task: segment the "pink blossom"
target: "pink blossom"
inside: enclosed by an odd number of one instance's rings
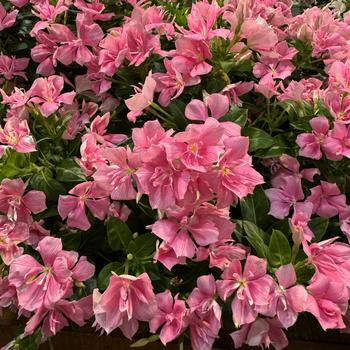
[[[232,101],[235,105],[241,106],[242,102],[239,98],[239,96],[246,94],[250,91],[251,91],[254,86],[254,82],[238,82],[236,83],[227,85],[222,91],[222,93],[227,95]]]
[[[274,96],[279,95],[278,89],[281,85],[281,83],[276,83],[273,79],[272,74],[268,74],[259,80],[259,83],[254,85],[254,87],[255,91],[262,94],[265,98],[269,99]]]
[[[264,346],[268,348],[272,345],[276,350],[280,350],[285,348],[288,344],[288,340],[286,336],[282,330],[282,326],[277,319],[267,319],[257,318],[253,323],[244,325],[240,330],[231,333],[231,336],[234,342],[236,348],[240,348],[244,344],[251,346]]]
[[[261,53],[266,52],[274,48],[278,41],[277,35],[274,33],[273,29],[269,26],[265,20],[260,17],[254,20],[253,18],[244,20],[240,30],[241,37],[247,40],[247,47],[253,50],[257,51]]]
[[[16,20],[17,15],[19,11],[17,10],[7,13],[1,2],[0,5],[0,31],[13,26]]]
[[[350,270],[350,263],[349,259],[350,255],[350,248],[346,243],[334,242],[338,237],[330,239],[317,243],[313,243],[309,246],[304,242],[303,247],[304,251],[308,257],[309,263],[313,264],[316,269],[316,276],[323,275],[329,280],[349,286]]]
[[[291,219],[289,219],[289,224],[292,234],[293,242],[298,245],[305,240],[309,242],[315,236],[309,227],[308,224],[311,219],[313,208],[313,204],[309,202],[302,202],[294,204],[294,210],[293,215]]]
[[[176,295],[174,299],[169,290],[163,292],[156,295],[158,307],[157,311],[154,316],[149,322],[150,330],[154,334],[158,328],[162,327],[160,331],[160,338],[161,342],[165,345],[170,342],[177,338],[183,331],[187,325],[187,321],[186,317],[187,313],[187,309],[184,300],[179,300]]]
[[[150,321],[155,315],[157,311],[157,301],[153,291],[152,284],[146,272],[137,277],[126,275],[112,275],[110,279],[108,288],[101,295],[96,288],[93,294],[93,308],[96,320],[95,324],[99,328],[103,328],[108,334],[118,327],[126,337],[131,339],[138,329],[138,321]]]
[[[131,211],[128,206],[125,205],[115,201],[113,202],[112,202],[108,209],[108,214],[106,214],[110,217],[114,217],[119,219],[125,222],[128,218],[131,212]]]
[[[285,79],[291,75],[295,68],[293,64],[289,61],[281,61],[278,59],[266,57],[263,56],[260,60],[260,62],[256,63],[253,68],[253,74],[258,78],[262,78],[270,74],[273,79]]]
[[[220,8],[215,0],[211,3],[205,2],[198,2],[193,4],[190,13],[187,17],[187,21],[189,30],[182,29],[184,36],[192,39],[199,40],[209,40],[215,37],[221,37],[226,39],[231,32],[227,29],[222,28],[218,29],[213,29],[214,25],[218,18],[223,12],[223,8]]]
[[[3,55],[0,55],[0,76],[2,75],[6,80],[10,80],[14,78],[15,76],[19,76],[25,79],[27,79],[26,74],[22,71],[27,68],[29,62],[29,58],[17,58],[14,56],[11,57]]]
[[[201,350],[203,349],[210,350],[216,338],[221,327],[221,308],[215,299],[216,297],[216,289],[215,280],[212,275],[205,275],[207,276],[202,276],[197,279],[197,287],[194,288],[187,301],[188,305],[190,306],[189,319],[189,325],[192,349]]]
[[[28,322],[25,328],[25,335],[31,335],[43,320],[41,331],[45,337],[50,337],[55,335],[65,327],[69,325],[68,320],[72,321],[81,327],[85,324],[88,319],[92,317],[93,314],[92,309],[92,295],[76,300],[71,301],[63,300],[59,300],[53,307],[49,309],[42,307],[35,311],[35,312]]]
[[[28,153],[36,151],[36,146],[35,142],[33,138],[30,134],[30,130],[28,124],[26,120],[20,120],[14,117],[8,120],[3,128],[0,125],[0,143],[4,144],[20,153]]]
[[[72,292],[72,284],[74,280],[81,282],[91,277],[94,273],[94,266],[83,257],[78,261],[78,254],[75,252],[70,252],[62,250],[62,243],[60,239],[51,237],[45,237],[39,243],[37,249],[43,260],[44,266],[40,264],[30,255],[23,255],[13,261],[10,267],[9,278],[10,283],[17,288],[18,303],[20,308],[29,311],[35,311],[41,307],[50,309],[62,298],[71,296]]]
[[[21,248],[17,245],[27,240],[29,236],[29,230],[27,224],[22,222],[14,222],[7,219],[6,217],[0,216],[0,253],[2,261],[7,265],[9,265],[18,257],[23,254],[23,248]]]
[[[12,4],[17,7],[20,8],[27,4],[29,0],[10,0],[11,4]]]
[[[27,240],[27,244],[32,246],[32,247],[36,249],[39,242],[45,237],[50,235],[50,231],[46,229],[43,227],[44,221],[45,220],[42,220],[38,221],[34,221],[30,224],[29,229],[29,236]]]
[[[288,101],[290,100],[295,101],[299,101],[303,100],[310,103],[316,98],[317,98],[320,93],[320,88],[323,82],[315,78],[309,78],[307,79],[302,79],[299,81],[294,81],[293,79],[285,89],[283,85],[281,85],[282,91],[278,97],[278,100],[283,101]]]
[[[341,316],[345,314],[348,304],[348,292],[344,285],[327,279],[325,276],[318,276],[307,288],[309,293],[308,297],[306,310],[314,315],[324,330],[337,328],[341,329],[346,327]]]
[[[296,202],[304,199],[304,194],[301,185],[300,180],[292,178],[287,178],[284,182],[280,184],[279,188],[272,188],[265,190],[265,192],[270,202],[270,209],[269,214],[279,219],[283,219],[289,214],[290,208],[296,204]]]
[[[325,140],[323,145],[324,151],[328,159],[335,160],[340,160],[344,156],[350,159],[350,144],[349,140],[350,134],[350,128],[343,124],[335,122],[333,130],[329,131],[329,137]]]
[[[186,86],[191,86],[199,84],[201,78],[197,77],[192,77],[187,74],[182,74],[178,71],[176,69],[171,61],[165,58],[163,62],[165,67],[167,71],[166,73],[154,73],[153,77],[156,82],[156,87],[155,91],[160,93],[158,101],[163,106],[167,106],[170,102],[170,100],[174,99],[180,96]]]
[[[74,91],[67,93],[60,94],[64,85],[64,81],[62,77],[54,75],[47,78],[39,78],[35,80],[31,88],[29,93],[31,97],[29,102],[40,105],[39,109],[43,116],[46,117],[57,111],[61,104],[66,104],[71,105],[76,94]]]
[[[85,205],[89,208],[92,214],[98,219],[102,220],[106,217],[109,205],[108,191],[96,182],[86,182],[79,184],[69,191],[69,195],[60,195],[58,203],[58,212],[63,220],[67,218],[67,224],[71,227],[78,228],[85,231],[89,229],[91,225],[86,215],[85,209]]]
[[[99,1],[101,0],[94,0],[90,3],[85,2],[84,0],[75,0],[74,2],[74,6],[84,13],[84,14],[90,21],[94,21],[98,20],[103,21],[107,21],[111,19],[114,15],[113,13],[102,13],[105,9],[105,8],[104,4]]]
[[[225,144],[226,150],[223,156],[218,163],[218,170],[211,175],[209,180],[217,194],[217,207],[222,208],[231,205],[232,202],[236,202],[238,198],[242,198],[253,192],[254,187],[264,182],[263,177],[258,172],[253,169],[252,164],[251,157],[247,154],[248,150],[249,141],[247,137],[242,137],[238,136],[225,140]]]
[[[171,270],[176,264],[183,265],[186,263],[186,258],[185,256],[177,257],[175,252],[172,247],[171,247],[164,242],[164,240],[160,245],[158,240],[157,244],[156,251],[154,255],[154,261],[157,262],[159,261],[162,264],[169,270]]]
[[[345,95],[340,93],[336,90],[326,91],[324,94],[324,102],[326,106],[330,111],[332,115],[338,123],[349,124],[350,122],[350,96],[345,94]]]
[[[148,33],[143,25],[134,21],[130,21],[123,26],[123,34],[125,35],[128,48],[128,53],[127,58],[131,65],[139,66],[153,53],[161,53],[160,43],[160,39],[158,35],[153,35]]]
[[[231,305],[234,324],[238,327],[238,326],[253,322],[256,318],[258,313],[255,307],[261,307],[269,305],[269,297],[271,289],[274,287],[274,283],[270,276],[266,275],[266,260],[250,255],[247,258],[244,269],[242,274],[242,269],[241,262],[238,260],[233,261],[227,269],[222,274],[222,280],[217,281],[218,292],[222,300],[225,300],[237,290]]]
[[[229,102],[228,98],[224,95],[219,94],[215,93],[204,97],[204,102],[196,99],[192,100],[186,107],[185,111],[185,115],[188,119],[193,120],[199,120],[206,121],[209,117],[208,113],[208,109],[210,110],[210,114],[212,118],[218,119],[225,115],[229,110]]]
[[[338,187],[335,183],[329,183],[321,180],[321,185],[311,188],[311,195],[305,199],[313,204],[313,212],[322,217],[329,218],[338,215],[339,211],[346,207],[346,199],[345,195],[341,193]]]
[[[329,123],[327,118],[323,116],[318,117],[310,119],[310,124],[313,130],[312,133],[303,133],[298,135],[296,142],[300,148],[299,155],[310,158],[315,159],[321,159],[322,155],[321,148],[325,143],[327,136],[329,128]],[[326,148],[322,150],[326,151]]]
[[[208,74],[212,70],[212,66],[205,61],[206,59],[210,59],[212,56],[209,48],[207,43],[203,41],[200,41],[184,37],[179,37],[175,43],[176,47],[176,51],[174,53],[175,56],[172,61],[173,66],[176,70],[182,74],[186,74],[192,77],[196,77],[202,75]]]
[[[299,313],[305,311],[308,297],[306,289],[301,285],[296,285],[296,276],[294,268],[292,264],[280,266],[275,273],[278,283],[278,285],[273,293],[270,307],[276,312],[279,321],[284,328],[290,328],[296,321]]]
[[[57,48],[55,57],[66,66],[76,61],[79,65],[84,65],[92,60],[93,54],[88,47],[96,47],[103,37],[103,32],[101,28],[98,24],[89,21],[83,14],[79,13],[76,18],[77,36],[70,31],[66,26],[59,24],[54,24],[50,26],[50,32],[56,35],[57,38],[63,37],[65,38],[61,41],[65,43]]]
[[[141,115],[144,109],[148,107],[153,103],[154,93],[156,85],[156,81],[152,77],[152,72],[150,71],[144,82],[142,89],[135,87],[135,94],[130,98],[124,101],[126,105],[130,111],[127,116],[130,121],[135,122],[137,117]]]
[[[125,36],[121,33],[118,33],[118,35],[114,34],[115,35],[109,34],[98,44],[102,49],[99,53],[99,62],[101,72],[106,74],[108,76],[113,76],[118,68],[122,65],[128,53],[129,48],[128,48]]]
[[[10,220],[19,221],[30,222],[31,218],[31,213],[38,214],[46,209],[45,198],[45,194],[41,191],[32,190],[24,194],[26,185],[21,179],[16,179],[12,180],[8,179],[3,179],[0,185],[0,212],[5,213]]]
[[[166,149],[167,157],[170,161],[181,160],[182,163],[187,169],[194,170],[201,172],[206,172],[206,168],[213,163],[216,163],[219,159],[220,154],[223,153],[223,144],[221,142],[224,130],[218,121],[212,118],[208,118],[202,125],[193,124],[189,124],[184,132],[180,132],[175,135],[172,142],[164,143]]]
[[[168,160],[164,149],[159,146],[152,146],[152,151],[149,152],[142,165],[135,173],[135,175],[138,181],[138,191],[148,195],[152,208],[167,209],[175,205],[177,201],[184,199],[185,194],[190,180],[190,175],[188,171],[180,170],[176,169]]]
[[[112,148],[104,150],[104,155],[110,165],[100,165],[92,178],[99,183],[108,184],[111,191],[111,198],[117,200],[132,200],[136,198],[136,191],[131,180],[135,179],[134,175],[140,164],[139,155],[132,152],[129,148],[120,147],[116,148]]]

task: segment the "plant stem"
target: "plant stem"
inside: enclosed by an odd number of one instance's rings
[[[55,350],[54,347],[51,337],[49,338],[48,339],[50,350]]]

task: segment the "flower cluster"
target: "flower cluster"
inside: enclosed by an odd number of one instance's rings
[[[138,338],[140,324],[148,327],[151,336],[137,341],[145,344],[159,339],[165,345],[177,339],[180,343],[189,342],[194,350],[211,350],[219,337],[231,337],[236,348],[244,345],[283,348],[288,344],[286,332],[305,312],[313,315],[323,330],[336,329],[349,332],[350,248],[349,160],[350,154],[350,67],[349,59],[350,14],[332,11],[332,7],[313,7],[302,11],[289,0],[200,0],[188,6],[188,1],[28,0],[3,0],[0,8],[0,307],[8,308],[27,319],[23,335],[2,349],[13,349],[28,337],[38,345],[71,323],[81,326],[87,323],[108,334],[117,328],[129,339]]]

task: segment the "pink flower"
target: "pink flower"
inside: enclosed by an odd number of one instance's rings
[[[200,101],[201,100],[194,99],[187,105],[185,111],[185,115],[188,119],[193,120],[199,120],[204,121],[209,118],[208,112],[208,108],[210,110],[210,114],[212,118],[218,119],[225,115],[229,110],[229,99],[224,95],[219,94],[215,93],[204,97],[204,102]]]
[[[237,136],[225,140],[226,151],[219,161],[216,171],[209,175],[209,180],[213,188],[217,194],[217,204],[218,208],[223,208],[229,206],[239,198],[243,198],[254,191],[255,186],[264,182],[263,178],[252,166],[251,158],[248,154],[249,138]]]
[[[321,180],[321,185],[311,188],[311,193],[309,197],[305,200],[313,204],[313,212],[322,217],[329,218],[338,215],[339,211],[340,211],[346,207],[346,196],[340,192],[340,191],[336,183],[329,183]]]
[[[275,273],[278,283],[278,285],[273,293],[270,307],[276,312],[278,318],[284,328],[290,328],[296,321],[299,313],[305,311],[308,297],[306,289],[301,285],[296,285],[296,276],[294,268],[292,264],[280,266]]]
[[[39,78],[35,80],[31,88],[29,93],[31,97],[29,102],[40,105],[39,109],[43,116],[47,117],[53,113],[57,111],[61,104],[66,104],[71,105],[76,94],[74,91],[67,93],[61,94],[64,84],[64,79],[60,76],[53,75],[47,78]]]
[[[171,142],[164,144],[169,161],[181,160],[182,164],[188,169],[206,173],[207,167],[218,161],[221,153],[223,153],[223,148],[222,138],[224,130],[220,123],[216,119],[210,118],[206,120],[204,124],[192,124],[188,125],[185,131],[177,133]]]
[[[292,234],[293,242],[299,246],[301,242],[305,241],[311,241],[314,235],[310,228],[309,228],[308,224],[311,219],[312,212],[313,208],[313,204],[309,202],[305,202],[301,203],[296,203],[294,206],[294,210],[293,215],[291,219],[289,219],[289,224]]]
[[[108,76],[113,76],[118,68],[122,65],[128,53],[128,48],[125,36],[120,33],[117,35],[108,34],[99,44],[102,49],[99,53],[99,62],[101,72],[106,74]]]
[[[239,96],[246,94],[250,91],[251,91],[254,86],[254,82],[238,82],[236,83],[227,85],[222,91],[221,93],[226,95],[232,100],[233,104],[240,106],[242,105],[242,101],[239,98]]]
[[[103,31],[99,25],[88,20],[88,18],[81,13],[78,13],[76,19],[77,37],[66,26],[59,24],[54,24],[50,26],[50,31],[55,34],[57,38],[65,36],[64,40],[61,41],[65,44],[58,47],[55,56],[59,61],[66,65],[76,62],[81,65],[84,65],[92,60],[93,54],[88,47],[96,47],[103,38]]]
[[[320,92],[320,88],[323,82],[315,78],[309,78],[307,79],[302,79],[299,81],[294,81],[293,79],[285,89],[283,85],[280,86],[283,92],[278,96],[278,100],[283,101],[288,101],[290,100],[295,101],[299,101],[303,100],[310,103],[319,96]]]
[[[6,80],[10,80],[14,78],[15,76],[19,76],[25,79],[27,79],[26,74],[22,71],[26,69],[29,63],[29,58],[17,58],[14,56],[11,57],[3,55],[0,55],[0,76],[2,75]]]
[[[348,305],[348,299],[349,297],[347,289],[340,283],[328,280],[325,276],[318,276],[307,288],[309,293],[308,297],[306,310],[314,315],[324,330],[337,328],[339,329],[346,328],[341,315],[345,315]]]
[[[344,156],[350,159],[350,144],[349,140],[350,134],[350,128],[343,124],[339,123],[335,123],[333,130],[330,131],[328,138],[324,141],[323,148],[326,155],[328,159],[335,160],[340,160]]]
[[[92,214],[98,219],[102,220],[106,217],[110,202],[108,197],[108,191],[99,184],[95,182],[85,182],[75,186],[74,188],[69,191],[69,195],[60,195],[58,203],[58,212],[63,220],[67,218],[67,223],[70,227],[74,227],[85,231],[89,229],[91,225],[86,215],[85,209],[85,205],[89,208]]]
[[[218,292],[222,300],[225,300],[236,291],[237,292],[233,299],[231,306],[234,324],[238,327],[238,326],[253,322],[256,318],[258,314],[256,307],[266,307],[269,303],[269,296],[271,291],[274,286],[274,282],[270,276],[266,275],[266,269],[267,265],[266,260],[249,255],[246,261],[243,273],[242,270],[241,262],[238,260],[233,261],[229,267],[223,272],[222,276],[223,280],[217,281]]]
[[[93,1],[94,2],[88,3],[83,0],[75,0],[74,2],[74,6],[83,12],[84,14],[89,20],[94,21],[98,20],[103,21],[107,21],[111,19],[114,15],[113,13],[106,13],[102,14],[102,13],[105,9],[105,8],[104,4],[99,1],[101,0],[95,0]]]
[[[310,158],[319,160],[322,156],[321,148],[325,143],[327,136],[329,128],[329,123],[327,118],[323,116],[318,117],[310,119],[310,124],[313,130],[312,133],[303,133],[298,135],[296,142],[300,148],[299,155]]]
[[[36,151],[36,145],[34,140],[30,134],[30,130],[28,124],[26,120],[20,120],[14,117],[8,119],[3,129],[0,125],[0,143],[4,144],[20,153],[27,153]]]
[[[350,283],[350,247],[346,243],[334,242],[337,238],[333,238],[317,243],[313,243],[309,246],[305,243],[303,244],[303,248],[308,258],[309,263],[313,264],[316,269],[316,276],[320,275],[325,276],[328,280],[343,284],[349,287]]]
[[[297,201],[304,199],[304,194],[301,185],[300,180],[290,177],[280,184],[279,188],[272,188],[265,190],[265,192],[270,202],[270,209],[269,214],[275,217],[275,218],[282,219],[288,216],[291,207],[295,205]]]
[[[216,291],[215,278],[211,275],[205,275],[207,276],[202,276],[197,279],[197,287],[193,289],[187,301],[188,305],[190,306],[189,319],[189,325],[192,349],[201,350],[203,349],[210,350],[218,334],[221,327],[221,308],[215,299],[217,290]]]
[[[104,155],[110,165],[102,165],[97,168],[97,170],[93,176],[94,180],[101,184],[105,184],[111,189],[111,198],[115,200],[132,200],[136,198],[136,191],[131,180],[135,179],[134,174],[140,165],[139,156],[137,153],[133,153],[129,148],[120,147],[116,148],[112,148],[104,150]]]
[[[204,41],[200,41],[184,37],[179,37],[175,43],[176,47],[176,51],[174,53],[175,56],[172,61],[173,66],[176,70],[182,74],[186,74],[195,77],[207,74],[212,70],[212,66],[204,60],[209,59],[212,57],[208,44]]]
[[[181,257],[177,257],[175,251],[168,245],[164,242],[162,242],[159,246],[159,241],[157,244],[156,252],[154,256],[154,260],[155,262],[159,261],[162,264],[169,270],[171,270],[173,266],[177,265],[178,264],[184,265],[186,262],[186,257],[182,256]]]
[[[131,212],[131,210],[124,204],[122,204],[118,202],[112,202],[108,209],[108,216],[117,218],[125,222],[128,218]]]
[[[274,32],[273,28],[269,26],[265,20],[260,17],[256,19],[251,18],[245,19],[241,27],[241,32],[240,30],[241,37],[247,40],[247,47],[253,50],[257,51],[261,53],[267,52],[275,47],[278,41],[277,35]]]
[[[150,71],[144,82],[142,89],[135,87],[135,94],[130,98],[124,101],[126,105],[130,111],[127,116],[130,121],[135,122],[137,117],[141,115],[144,109],[148,107],[153,103],[154,93],[156,85],[156,81],[152,77],[152,72]]]
[[[27,240],[29,236],[29,232],[28,225],[22,222],[14,222],[7,219],[6,217],[0,216],[0,253],[2,260],[6,265],[10,265],[13,261],[23,253],[23,248],[18,247],[18,243],[19,244]]]
[[[160,39],[158,35],[153,35],[147,32],[145,27],[140,23],[133,21],[131,21],[123,26],[123,34],[125,35],[128,49],[127,59],[131,62],[128,64],[137,66],[141,65],[153,52],[161,54]]]
[[[186,171],[176,169],[168,160],[164,149],[160,146],[152,146],[152,151],[146,154],[142,166],[134,173],[138,181],[138,191],[148,195],[152,208],[167,209],[175,205],[177,201],[184,199],[185,194],[190,180],[190,174]]]
[[[156,295],[158,307],[157,311],[154,316],[149,322],[150,330],[154,334],[158,328],[162,327],[160,331],[160,338],[161,342],[165,345],[170,342],[177,338],[183,331],[187,325],[187,321],[186,317],[187,313],[187,309],[184,301],[177,298],[177,296],[173,298],[170,291],[168,290],[163,292]]]
[[[34,221],[30,224],[29,229],[29,236],[27,240],[27,244],[32,246],[35,250],[36,249],[39,242],[45,237],[50,235],[50,231],[45,229],[42,225],[44,224],[44,220],[39,220],[41,221]]]
[[[74,280],[80,282],[90,278],[94,273],[94,266],[83,257],[78,261],[78,254],[75,252],[70,252],[62,250],[62,243],[60,239],[51,237],[46,237],[39,242],[37,249],[43,260],[44,266],[40,264],[30,255],[23,255],[13,261],[10,267],[9,278],[10,283],[17,288],[18,303],[21,310],[34,311],[42,307],[50,309],[61,299],[72,295],[72,285]]]
[[[278,89],[281,85],[281,82],[277,83],[273,80],[272,74],[268,74],[259,80],[259,83],[254,85],[254,88],[256,92],[260,93],[267,99],[269,99],[274,96],[279,95]]]
[[[215,37],[221,37],[226,39],[231,32],[227,29],[221,28],[217,29],[213,29],[218,18],[223,12],[223,8],[220,8],[215,0],[210,4],[207,2],[199,2],[192,4],[191,12],[187,17],[187,21],[189,30],[181,30],[184,34],[184,36],[192,39],[199,40],[209,40]]]
[[[251,346],[263,346],[269,348],[271,344],[276,350],[280,350],[288,346],[288,340],[282,329],[280,322],[276,319],[267,319],[257,318],[253,323],[245,325],[239,330],[230,334],[234,342],[236,348],[240,348],[244,344]]]
[[[281,61],[278,59],[263,56],[260,61],[255,64],[253,68],[253,72],[254,76],[258,78],[262,78],[270,74],[273,79],[285,79],[291,75],[295,68],[293,64],[289,61]]]
[[[41,329],[43,336],[50,337],[55,335],[65,327],[69,325],[68,320],[72,321],[81,327],[85,324],[88,319],[92,317],[93,314],[92,309],[92,295],[76,300],[70,301],[64,300],[60,300],[50,309],[42,307],[37,310],[27,323],[24,334],[29,335],[34,332],[44,319]]]
[[[10,220],[27,222],[31,222],[31,213],[38,214],[46,209],[45,198],[45,194],[41,191],[37,191],[33,190],[28,192],[24,195],[26,184],[20,179],[16,179],[12,180],[8,179],[3,179],[0,185],[0,212],[5,213]]]
[[[131,339],[138,329],[138,321],[150,321],[155,315],[157,311],[157,301],[153,291],[152,284],[146,272],[137,277],[126,275],[112,275],[110,279],[108,288],[101,295],[96,288],[93,294],[93,308],[96,320],[95,324],[99,328],[103,328],[108,334],[118,327],[126,337]]]
[[[173,65],[172,61],[165,58],[163,62],[165,67],[168,71],[165,73],[153,73],[153,79],[157,82],[155,91],[160,93],[158,101],[163,106],[167,106],[170,102],[170,100],[174,99],[180,96],[183,91],[185,86],[191,86],[199,84],[201,78],[197,77],[192,77],[188,75],[179,73]]]
[[[18,10],[15,10],[11,12],[7,13],[1,2],[0,5],[0,31],[4,30],[6,28],[12,27],[14,24],[15,23],[18,12]]]

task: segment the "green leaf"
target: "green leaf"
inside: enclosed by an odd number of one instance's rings
[[[267,213],[269,212],[269,204],[265,192],[261,186],[257,186],[254,191],[254,193],[240,200],[240,206],[243,219],[254,223],[260,227],[265,226],[268,222],[268,217]]]
[[[179,100],[174,100],[176,101],[173,101],[169,104],[168,109],[173,117],[176,124],[179,128],[180,129],[185,129],[188,124],[188,121],[184,114],[185,108],[186,106],[184,102]]]
[[[245,234],[246,238],[255,250],[257,255],[260,257],[266,258],[268,253],[268,248],[265,242],[267,238],[267,236],[265,232],[256,225],[254,223],[247,221],[241,221],[241,225],[242,229]]]
[[[265,149],[269,148],[273,145],[274,141],[272,137],[269,134],[262,130],[257,128],[251,127],[245,127],[242,131],[242,135],[244,136],[248,136],[250,141],[249,150],[251,152],[255,151],[259,149]]]
[[[273,230],[272,235],[270,240],[268,256],[269,263],[274,267],[279,267],[283,265],[289,264],[291,261],[291,248],[287,238],[281,231],[277,230]]]
[[[110,218],[107,223],[107,234],[108,242],[113,251],[126,250],[128,247],[129,243],[132,239],[132,233],[129,228],[127,224],[117,218]]]
[[[108,287],[111,274],[114,272],[117,274],[121,274],[124,272],[124,268],[122,264],[119,262],[113,262],[103,267],[103,268],[100,272],[97,279],[97,287],[102,290],[104,290]]]
[[[236,106],[234,106],[227,114],[220,118],[220,121],[229,121],[234,122],[242,127],[246,124],[248,115],[248,109],[240,108]]]
[[[315,235],[314,240],[317,242],[321,241],[328,228],[329,220],[328,218],[316,217],[310,221],[308,225],[311,230],[314,234]]]
[[[47,169],[42,169],[32,177],[30,183],[33,188],[37,190],[43,191],[46,195],[47,199],[52,200],[57,200],[58,196],[66,193],[66,189],[61,183],[54,179],[51,170]]]
[[[278,157],[282,155],[283,154],[288,153],[288,150],[291,149],[287,147],[283,147],[278,145],[275,145],[267,149],[259,149],[254,155],[259,158],[265,158]]]
[[[156,236],[150,233],[146,233],[139,236],[134,240],[130,241],[128,248],[128,252],[132,254],[137,257],[143,257],[148,256],[154,252],[156,247],[156,242],[157,240]]]
[[[65,182],[82,182],[86,181],[86,178],[82,170],[78,165],[73,159],[65,159],[65,160],[58,164],[56,170],[56,178],[58,181]]]
[[[296,263],[295,268],[297,279],[297,283],[300,284],[305,284],[309,282],[313,276],[315,272],[315,269],[313,265],[309,264],[297,264]]]

